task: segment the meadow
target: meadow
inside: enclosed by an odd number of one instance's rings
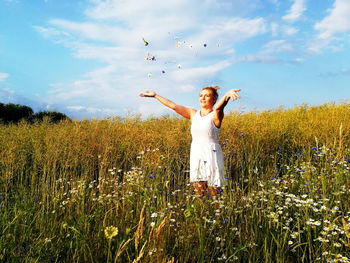
[[[288,109],[244,113],[234,112],[226,115],[221,131],[220,142],[224,152],[227,184],[219,196],[195,196],[189,181],[190,124],[187,120],[168,116],[144,119],[137,116],[104,120],[63,121],[55,125],[47,121],[34,124],[0,125],[0,262],[234,262],[350,262],[350,172],[350,103],[334,104],[330,103],[315,107],[303,105]]]

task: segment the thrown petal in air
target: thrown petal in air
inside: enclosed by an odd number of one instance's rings
[[[145,46],[148,46],[150,44],[143,38],[142,38]]]
[[[156,57],[148,53],[146,57],[145,56],[145,60],[151,61],[155,61],[156,59]]]
[[[147,78],[149,78],[153,77],[152,76],[151,72],[150,74],[149,72],[147,76],[149,77]]]

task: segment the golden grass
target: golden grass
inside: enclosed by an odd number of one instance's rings
[[[0,126],[0,209],[1,215],[0,260],[31,262],[98,262],[102,261],[117,262],[259,262],[322,262],[326,261],[345,262],[349,251],[348,223],[349,217],[349,176],[347,164],[349,158],[350,104],[327,104],[317,107],[300,106],[287,110],[280,109],[258,113],[243,113],[233,112],[225,117],[220,138],[225,157],[226,176],[228,183],[222,196],[215,199],[208,197],[198,199],[193,194],[188,179],[190,138],[190,124],[187,120],[169,117],[142,119],[137,117],[124,119],[63,122],[56,124],[45,122],[32,125],[23,122],[18,125]],[[104,232],[109,225],[118,228],[118,235],[106,240]],[[334,238],[323,235],[333,226]],[[332,246],[329,242],[335,242],[337,246]]]

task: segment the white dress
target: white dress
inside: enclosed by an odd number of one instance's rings
[[[192,141],[190,155],[190,182],[207,181],[208,186],[213,186],[222,187],[224,183],[224,168],[223,153],[218,141],[220,129],[216,127],[212,119],[213,111],[205,116],[200,116],[200,109],[195,114],[192,120],[191,129]]]

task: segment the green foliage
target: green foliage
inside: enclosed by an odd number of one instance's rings
[[[36,121],[42,122],[45,118],[46,119],[51,122],[56,123],[65,120],[69,120],[68,116],[62,113],[54,111],[41,111],[37,113],[36,113],[33,115],[31,120],[35,122]]]
[[[16,123],[20,121],[21,120],[30,120],[33,114],[33,110],[30,107],[11,103],[10,104],[6,104],[0,103],[0,120],[4,123]]]
[[[0,103],[0,123],[8,124],[11,123],[18,123],[21,121],[26,121],[31,123],[36,122],[41,122],[45,120],[55,123],[59,122],[63,120],[69,120],[68,116],[62,113],[54,111],[41,111],[34,114],[32,109],[30,107],[17,104],[11,104],[13,103],[6,104]]]

